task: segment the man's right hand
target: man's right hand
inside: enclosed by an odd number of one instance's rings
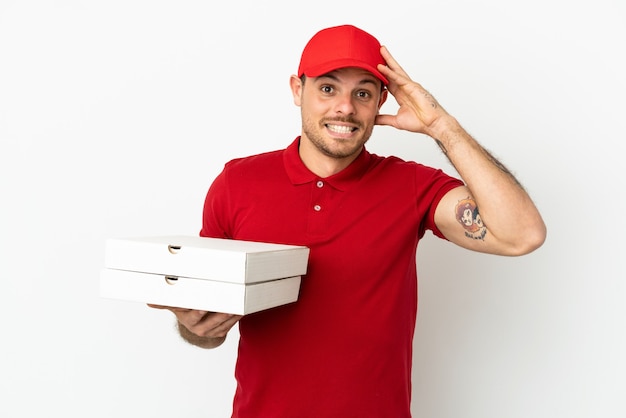
[[[231,328],[241,319],[242,315],[212,312],[158,305],[148,304],[149,307],[157,309],[166,309],[171,311],[176,316],[181,337],[191,344],[204,348],[215,348],[222,344]]]

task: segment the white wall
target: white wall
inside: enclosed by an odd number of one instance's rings
[[[232,400],[236,333],[219,349],[204,352],[178,340],[171,314],[136,304],[99,299],[97,285],[106,237],[169,233],[197,234],[200,226],[201,206],[209,183],[229,158],[286,146],[299,132],[299,113],[289,97],[288,78],[295,71],[302,46],[318,28],[350,22],[374,33],[417,81],[427,87],[479,140],[517,174],[543,212],[550,236],[542,249],[524,258],[509,259],[465,252],[437,239],[426,238],[419,253],[420,303],[414,361],[414,416],[439,418],[458,417],[622,417],[626,415],[626,324],[624,238],[626,232],[623,160],[624,147],[626,6],[621,0],[503,2],[495,0],[463,0],[305,3],[170,1],[0,1],[0,331],[0,416],[7,418],[50,416],[81,417],[228,417]],[[451,169],[431,140],[379,127],[369,149]]]

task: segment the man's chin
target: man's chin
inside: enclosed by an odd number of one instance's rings
[[[356,155],[361,151],[363,145],[352,145],[354,144],[348,145],[344,144],[344,146],[339,146],[327,147],[322,150],[328,156],[338,159],[343,159],[352,157]]]

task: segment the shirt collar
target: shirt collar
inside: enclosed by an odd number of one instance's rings
[[[371,160],[371,155],[364,147],[358,157],[347,167],[338,173],[322,179],[322,180],[338,190],[344,191],[354,182],[358,180],[363,176],[367,169]],[[284,165],[288,176],[294,185],[303,184],[321,179],[306,167],[299,156],[299,149],[300,135],[286,148],[283,157]]]

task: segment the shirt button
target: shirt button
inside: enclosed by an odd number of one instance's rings
[[[319,205],[315,205],[314,208],[315,211],[319,212],[321,210],[321,206]]]
[[[317,186],[318,188],[322,188],[324,185],[323,181],[319,180],[318,182],[317,180]]]

